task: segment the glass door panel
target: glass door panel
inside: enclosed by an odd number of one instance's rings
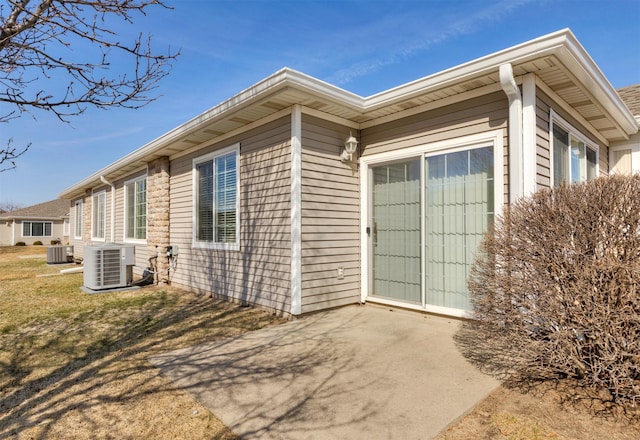
[[[471,310],[467,289],[467,278],[474,254],[487,228],[493,220],[494,200],[493,149],[488,147],[436,155],[427,157],[425,166],[426,180],[425,232],[426,248],[426,304],[465,310]]]
[[[421,300],[421,273],[420,188],[420,158],[410,161],[379,166],[372,168],[373,181],[372,204],[372,219],[373,271],[372,296],[420,304]]]

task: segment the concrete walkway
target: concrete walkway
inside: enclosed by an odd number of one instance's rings
[[[164,374],[206,406],[239,436],[248,439],[429,439],[463,415],[499,385],[497,381],[481,373],[465,360],[454,345],[453,336],[461,325],[459,321],[371,305],[348,307],[304,317],[278,326],[249,333],[236,338],[167,353],[150,359]]]

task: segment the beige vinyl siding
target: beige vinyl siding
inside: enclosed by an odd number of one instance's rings
[[[550,119],[549,105],[541,97],[542,93],[540,89],[536,89],[536,174],[537,190],[551,187],[551,174],[552,166],[550,160],[549,119]]]
[[[504,133],[503,141],[504,145],[504,202],[508,203],[508,165],[509,161],[508,152],[508,101],[504,92],[496,92],[490,94],[464,101],[427,112],[410,116],[363,130],[361,134],[362,155],[365,156],[410,147],[419,146],[461,137],[476,134],[502,129]]]
[[[178,266],[171,282],[195,290],[253,303],[287,313],[290,309],[290,251],[291,247],[290,226],[290,145],[291,133],[290,116],[264,125],[241,136],[178,158],[171,159],[170,198],[170,244],[179,246]],[[240,179],[240,251],[192,248],[193,214],[193,188],[192,165],[193,159],[221,148],[225,148],[239,141],[240,145],[239,175]]]
[[[359,179],[356,164],[342,163],[339,157],[345,140],[349,135],[349,129],[340,125],[303,114],[302,121],[302,313],[359,302],[360,298]],[[338,279],[338,267],[344,268],[344,279]]]
[[[12,240],[12,236],[13,220],[0,220],[0,246],[6,246],[13,245]]]
[[[554,112],[570,124],[584,136],[589,140],[591,144],[599,146],[599,171],[600,175],[608,175],[609,163],[608,146],[603,144],[594,136],[592,132],[579,123],[573,116],[567,113],[547,95],[539,89],[536,90],[537,110],[537,174],[538,189],[547,188],[550,186],[551,170],[553,168],[550,162],[550,146],[549,133],[550,111],[553,107]]]

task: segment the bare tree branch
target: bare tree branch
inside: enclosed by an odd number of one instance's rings
[[[31,145],[29,143],[26,147],[20,148],[13,146],[13,139],[9,139],[6,147],[0,148],[0,172],[11,170],[16,168],[16,164],[15,160],[27,152]]]
[[[146,15],[147,9],[154,6],[170,8],[160,0],[0,0],[0,107],[0,122],[7,122],[33,110],[51,111],[62,121],[68,122],[70,118],[81,114],[90,106],[104,109],[114,107],[137,109],[158,98],[151,93],[168,73],[172,62],[180,53],[169,50],[165,53],[156,53],[151,46],[151,37],[140,34],[128,43],[120,42],[117,27],[123,24],[132,24],[136,14]],[[9,162],[16,158],[14,150],[0,149],[0,157]],[[93,52],[87,51],[86,47],[93,48]],[[79,52],[84,59],[78,59]],[[74,49],[82,46],[82,51]]]

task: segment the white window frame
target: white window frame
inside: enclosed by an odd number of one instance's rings
[[[84,216],[84,208],[83,204],[84,204],[82,199],[75,201],[74,208],[74,239],[82,239],[83,232]]]
[[[431,155],[442,153],[449,153],[481,147],[492,147],[494,159],[494,211],[497,215],[501,213],[504,201],[504,132],[500,130],[494,130],[489,132],[466,136],[403,149],[393,150],[360,158],[360,180],[361,208],[360,213],[361,235],[361,302],[370,301],[383,304],[396,305],[400,304],[405,308],[459,317],[472,317],[472,312],[427,304],[423,305],[415,305],[408,303],[399,303],[392,300],[368,297],[371,283],[370,274],[371,255],[370,238],[367,229],[370,223],[372,202],[370,174],[371,167],[391,162],[421,157],[421,180],[424,176],[424,158]],[[423,190],[421,214],[421,228],[423,235],[425,230],[424,195]],[[425,285],[425,272],[423,266],[421,277],[422,290]],[[421,261],[425,261],[424,246],[422,246]]]
[[[240,245],[240,144],[237,143],[230,146],[193,159],[192,164],[192,195],[192,248],[214,249],[233,251],[239,251]],[[232,152],[236,154],[236,221],[235,242],[227,242],[205,241],[197,239],[198,221],[198,184],[197,165],[210,161],[214,161],[214,174],[215,172],[215,159],[228,154]],[[215,213],[215,189],[214,192],[214,203],[213,208]],[[214,241],[215,239],[215,230],[214,232]],[[215,173],[213,179],[215,180]]]
[[[69,218],[65,218],[64,220],[63,218],[63,236],[69,236],[70,232],[70,220]]]
[[[551,188],[555,187],[555,180],[556,178],[554,170],[555,166],[554,161],[553,129],[554,125],[558,126],[569,134],[569,148],[571,148],[571,139],[573,138],[585,144],[585,148],[592,150],[596,155],[596,160],[595,179],[600,175],[600,152],[599,145],[592,141],[579,130],[551,109],[550,111],[549,124],[549,146],[550,168],[550,184]],[[572,180],[571,175],[570,175],[567,183],[571,184]],[[571,167],[569,163],[569,173],[571,173]]]
[[[92,196],[91,201],[92,201],[91,220],[91,237],[92,241],[106,241],[106,190],[103,190],[92,192]],[[101,219],[97,218],[96,209],[96,203],[100,203],[102,206],[102,214]],[[97,225],[96,221],[102,221],[102,236],[97,235],[98,223]]]
[[[134,211],[134,237],[128,237],[127,235],[129,227],[128,220],[128,211],[130,202],[128,198],[128,186],[134,185],[134,200],[137,194],[135,187],[138,182],[145,180],[146,181],[148,176],[145,173],[144,175],[125,181],[124,186],[124,218],[123,222],[124,226],[123,235],[123,241],[130,243],[146,244],[148,231],[148,181],[145,190],[146,194],[145,199],[145,239],[135,238],[136,232],[136,228],[135,224],[138,213]],[[137,205],[135,199],[134,201],[134,210]]]
[[[21,229],[22,237],[33,237],[37,238],[44,237],[53,237],[53,223],[50,221],[39,221],[23,220],[21,225]],[[33,235],[33,223],[42,223],[43,235]],[[29,224],[29,233],[27,234],[24,233],[25,224]],[[49,235],[46,234],[46,224],[50,225],[49,226]]]

